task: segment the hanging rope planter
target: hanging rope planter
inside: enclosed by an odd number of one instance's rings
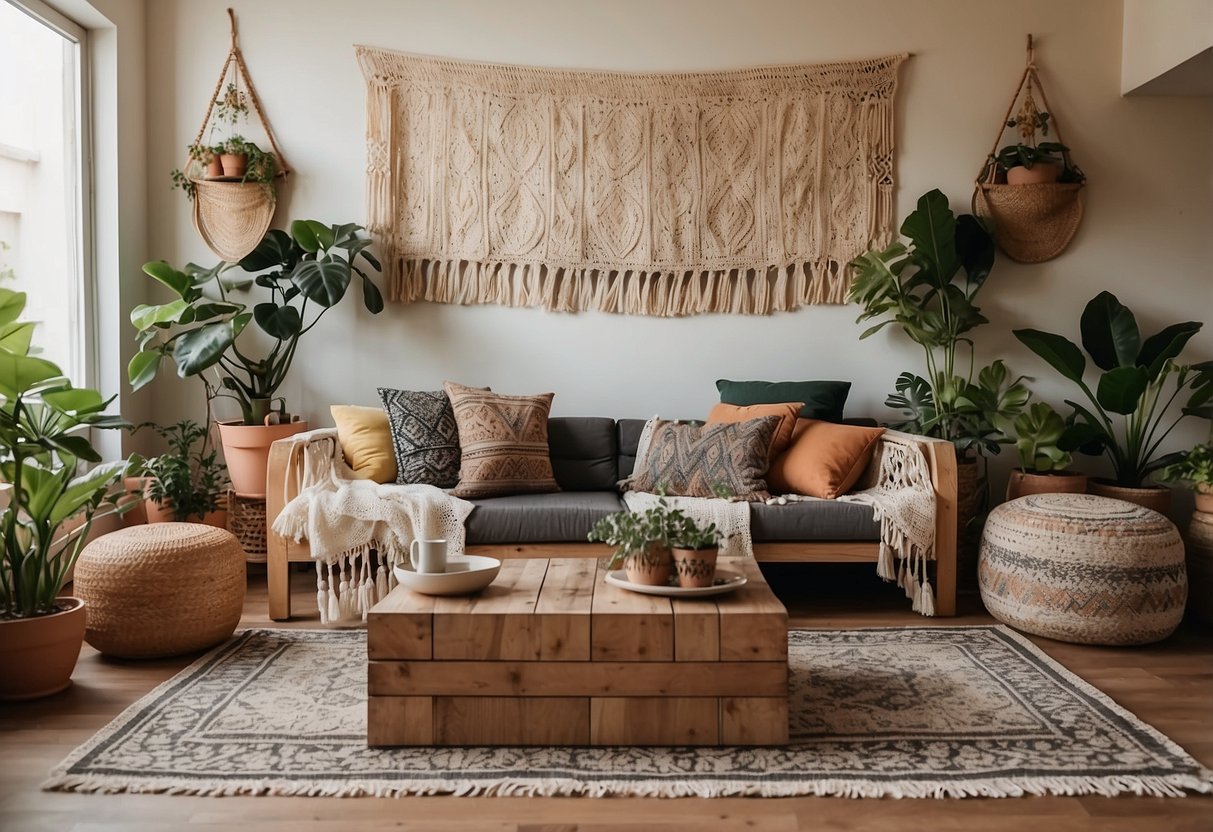
[[[998,245],[1011,259],[1025,263],[1039,263],[1055,258],[1065,250],[1076,232],[1084,213],[1080,195],[1086,176],[1072,160],[1037,73],[1032,36],[1028,34],[1026,66],[999,129],[990,153],[977,179],[972,202],[974,214],[991,221]],[[1009,127],[1018,127],[1023,142],[997,149],[1003,133]],[[1036,142],[1037,131],[1046,136],[1051,128],[1056,134],[1056,142]],[[1035,94],[1046,109],[1037,109]],[[1016,115],[1012,116],[1022,95],[1023,101]]]
[[[211,250],[226,262],[240,261],[255,248],[270,227],[276,206],[275,179],[288,175],[290,171],[265,114],[237,42],[237,27],[233,10],[229,8],[231,39],[230,48],[181,177],[188,180],[187,191],[193,195],[193,220],[196,229]],[[272,148],[272,154],[264,153],[255,145],[237,137],[229,138],[225,145],[205,149],[201,143],[217,106],[233,124],[239,114],[246,112],[246,100],[252,105]],[[223,91],[230,72],[233,79]]]

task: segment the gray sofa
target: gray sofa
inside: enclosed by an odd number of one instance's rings
[[[587,541],[587,533],[598,519],[625,508],[616,484],[631,474],[644,420],[595,417],[553,417],[549,422],[549,443],[555,477],[562,490],[554,493],[510,496],[470,501],[476,506],[466,522],[467,553],[505,557],[606,556],[609,548]],[[879,527],[869,506],[828,500],[812,500],[781,505],[751,504],[751,531],[756,559],[766,562],[876,562],[879,552]],[[882,441],[919,446],[930,467],[936,498],[936,614],[955,615],[956,545],[956,461],[952,443],[889,431]],[[297,494],[301,443],[336,440],[335,429],[322,429],[275,443],[271,450],[267,486],[267,517],[271,526],[284,504]],[[281,538],[269,531],[267,564],[270,618],[280,621],[290,617],[289,563],[310,560],[307,544]]]

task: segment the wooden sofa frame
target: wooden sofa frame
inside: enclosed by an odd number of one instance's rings
[[[291,563],[311,562],[308,543],[291,541],[273,532],[272,525],[284,506],[298,494],[301,477],[302,446],[308,442],[336,439],[336,429],[321,429],[273,443],[270,453],[267,475],[267,565],[269,617],[276,621],[289,619],[291,612],[289,573]],[[956,615],[957,561],[957,472],[954,446],[948,441],[889,431],[882,440],[920,447],[928,463],[937,500],[935,558],[936,615],[941,616]],[[760,542],[754,545],[755,558],[761,562],[801,563],[820,562],[841,563],[877,561],[880,545],[873,541]],[[587,543],[504,544],[467,546],[467,553],[491,555],[497,557],[603,557],[610,554],[609,546]]]

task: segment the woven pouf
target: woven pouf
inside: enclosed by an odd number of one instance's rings
[[[100,537],[86,546],[76,566],[74,592],[87,603],[86,641],[103,654],[128,658],[148,658],[175,655],[199,650],[221,643],[233,633],[242,613],[246,585],[244,553],[237,539],[226,530],[194,523],[156,523],[123,529]]]
[[[1183,615],[1187,589],[1183,544],[1175,526],[1160,513],[1120,500],[1077,494],[1041,494],[1023,497],[998,506],[989,513],[982,539],[978,567],[980,594],[988,611],[998,620],[1026,632],[1068,642],[1107,645],[1145,644],[1165,638],[1175,630]]]

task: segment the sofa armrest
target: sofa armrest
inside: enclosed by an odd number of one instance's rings
[[[941,616],[955,615],[957,580],[957,462],[955,446],[947,440],[889,430],[883,435],[882,441],[918,448],[926,459],[936,500],[935,533],[936,588],[936,612]],[[879,454],[876,454],[873,465],[879,465]]]
[[[298,495],[302,481],[304,449],[315,443],[330,442],[334,456],[341,453],[335,428],[321,428],[298,434],[275,442],[271,445],[268,462],[266,500],[267,569],[270,619],[284,620],[290,617],[289,562],[308,560],[309,554],[306,542],[293,541],[275,533],[272,526],[286,504]]]

